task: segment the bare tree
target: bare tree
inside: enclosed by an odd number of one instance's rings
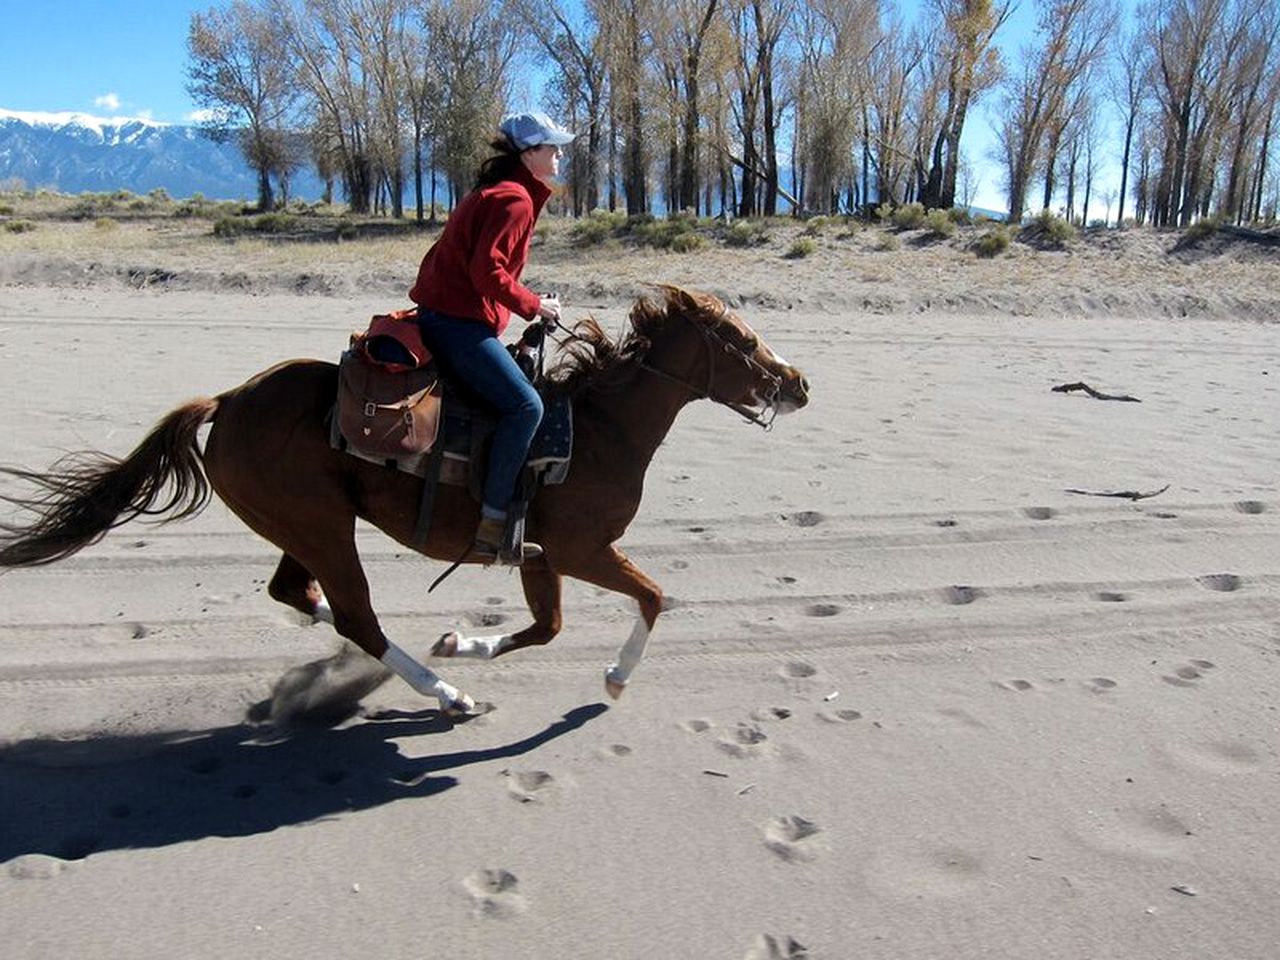
[[[799,198],[806,208],[822,214],[838,209],[840,182],[847,182],[852,173],[854,143],[866,85],[862,68],[876,34],[876,9],[874,3],[843,0],[815,0],[799,12],[798,37],[799,64],[795,74],[795,116],[793,141],[796,145],[796,164],[803,169],[804,185]]]
[[[1042,170],[1047,178],[1045,207],[1052,192],[1053,162],[1056,158],[1056,146],[1087,81],[1106,47],[1116,17],[1110,0],[1042,0],[1039,26],[1034,43],[1023,50],[1021,70],[1008,81],[998,136],[1004,161],[1011,223],[1020,221],[1031,181]],[[1044,150],[1050,155],[1046,165]]]
[[[575,215],[600,206],[599,182],[602,147],[608,126],[608,90],[606,60],[602,47],[603,38],[591,8],[585,8],[580,23],[574,23],[565,5],[558,0],[523,0],[520,10],[544,55],[558,69],[553,85],[565,107],[566,119],[579,135],[570,148],[569,183]]]
[[[250,167],[255,170],[258,180],[258,209],[267,211],[274,206],[272,174],[286,185],[289,173],[298,163],[290,154],[292,142],[288,133],[289,114],[298,94],[291,65],[282,54],[282,41],[277,20],[245,0],[233,0],[230,6],[192,15],[187,46],[190,58],[188,90],[197,104],[213,111],[205,126],[216,138],[235,136]]]
[[[869,92],[870,108],[863,111],[863,140],[867,147],[863,171],[874,170],[876,179],[875,192],[878,202],[893,202],[904,199],[904,184],[912,163],[912,144],[920,140],[911,134],[916,125],[910,115],[921,99],[920,89],[926,56],[926,41],[918,31],[907,31],[900,21],[891,18],[883,27],[879,41],[872,49],[868,58]],[[871,191],[864,186],[864,202],[869,203]]]
[[[520,22],[511,3],[486,0],[430,0],[425,11],[435,75],[440,82],[435,113],[433,154],[450,187],[451,198],[455,202],[471,188],[473,176],[487,152],[487,143],[498,123],[510,94],[512,64],[521,36]]]
[[[603,53],[608,66],[608,82],[612,94],[610,106],[611,150],[622,140],[622,186],[628,214],[637,215],[649,212],[647,135],[645,102],[646,62],[652,47],[652,38],[647,25],[653,22],[651,7],[653,0],[586,0],[591,15],[600,26]]]
[[[998,82],[1002,74],[1001,55],[994,43],[996,34],[1012,12],[1013,0],[932,0],[934,15],[935,49],[938,59],[935,71],[940,93],[938,122],[929,147],[919,200],[928,207],[954,207],[961,135],[971,106],[981,94]]]
[[[1131,28],[1125,35],[1116,51],[1111,87],[1111,97],[1120,110],[1124,129],[1121,163],[1121,177],[1118,196],[1119,204],[1116,220],[1118,227],[1123,225],[1132,147],[1135,129],[1140,117],[1146,95],[1145,77],[1149,69],[1149,49],[1139,29]]]

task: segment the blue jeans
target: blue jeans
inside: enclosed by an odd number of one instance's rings
[[[494,408],[499,418],[492,442],[486,479],[483,490],[483,513],[485,517],[503,518],[515,492],[516,482],[528,453],[530,444],[543,416],[543,404],[535,389],[491,328],[482,322],[449,316],[422,308],[419,312],[419,324],[425,343],[448,371],[463,381]]]

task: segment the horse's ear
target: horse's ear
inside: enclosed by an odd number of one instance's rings
[[[669,307],[675,307],[690,316],[704,315],[708,318],[718,317],[723,314],[725,308],[719,299],[707,293],[689,291],[678,286],[663,284],[658,286],[665,294]]]

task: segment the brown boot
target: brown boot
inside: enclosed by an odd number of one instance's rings
[[[521,546],[520,553],[505,549],[505,520],[482,517],[477,529],[470,554],[471,558],[477,559],[484,563],[500,563],[504,565],[519,565],[528,560],[535,559],[542,556],[543,551],[540,545],[526,541]]]

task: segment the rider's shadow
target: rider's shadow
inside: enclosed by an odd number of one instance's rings
[[[26,854],[43,854],[71,861],[99,851],[162,846],[209,837],[243,837],[406,799],[433,796],[459,783],[449,772],[478,762],[519,756],[580,727],[608,709],[599,703],[576,708],[531,737],[500,746],[410,759],[399,753],[395,739],[442,732],[453,726],[434,711],[383,714],[347,728],[269,733],[250,723],[198,733],[99,738],[89,741],[30,740],[0,747],[0,864]]]

